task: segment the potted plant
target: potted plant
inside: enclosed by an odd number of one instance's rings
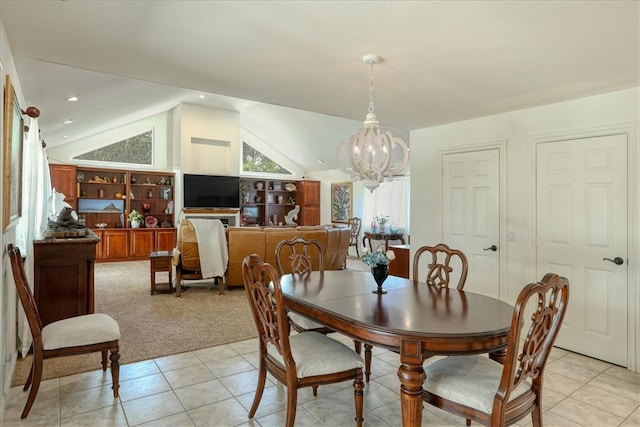
[[[377,223],[378,229],[381,233],[385,233],[386,231],[386,225],[389,220],[389,216],[385,215],[379,215],[381,216],[377,216],[374,218],[376,223]]]
[[[396,258],[393,250],[386,250],[384,245],[380,244],[376,250],[370,252],[367,246],[363,247],[363,255],[362,259],[364,263],[370,267],[373,277],[377,284],[377,289],[373,291],[374,293],[383,294],[387,291],[381,288],[388,275],[389,263]]]
[[[144,218],[143,215],[135,210],[133,210],[128,214],[128,219],[131,225],[131,228],[139,228]]]

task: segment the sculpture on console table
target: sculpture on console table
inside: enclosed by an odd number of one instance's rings
[[[56,219],[48,222],[47,230],[45,233],[45,237],[82,237],[87,235],[87,227],[79,223],[75,217],[77,216],[71,207],[63,207],[60,211]]]
[[[287,213],[285,217],[285,221],[286,225],[296,225],[298,224],[294,221],[298,219],[298,214],[300,210],[300,206],[296,205],[292,210]]]

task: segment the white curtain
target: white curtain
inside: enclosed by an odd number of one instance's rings
[[[16,230],[16,243],[25,258],[25,270],[30,286],[33,287],[34,279],[34,272],[33,241],[42,238],[48,219],[48,206],[51,189],[49,167],[44,148],[39,136],[39,130],[37,118],[31,118],[28,132],[23,145],[22,200],[22,215]],[[28,322],[21,307],[18,319],[18,326],[19,350],[23,357],[27,355],[32,342]]]
[[[398,177],[390,182],[384,182],[372,193],[366,190],[364,191],[363,230],[370,230],[371,223],[376,216],[389,216],[388,225],[394,225],[404,230],[405,237],[405,241],[409,242],[406,237],[410,231],[410,223],[409,218],[410,206],[410,190],[408,177]]]

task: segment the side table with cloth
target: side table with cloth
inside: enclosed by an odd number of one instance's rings
[[[368,240],[369,251],[374,250],[371,241],[374,240],[383,240],[385,247],[385,251],[388,250],[389,245],[388,244],[389,240],[395,241],[396,240],[400,241],[403,245],[405,244],[404,235],[401,233],[395,233],[373,232],[364,232],[362,243],[365,248]]]

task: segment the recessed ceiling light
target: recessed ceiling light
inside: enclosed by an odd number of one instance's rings
[[[200,100],[201,99],[204,99],[205,97],[205,95],[199,95]]]
[[[69,135],[63,135],[62,138],[68,138],[71,136]]]
[[[318,163],[320,164],[324,164],[324,161],[322,159],[318,159]]]
[[[65,124],[69,124],[73,123],[73,120],[72,119],[68,119],[63,122]]]
[[[72,96],[68,98],[67,97],[66,101],[73,102],[78,101],[79,98],[76,96]]]

